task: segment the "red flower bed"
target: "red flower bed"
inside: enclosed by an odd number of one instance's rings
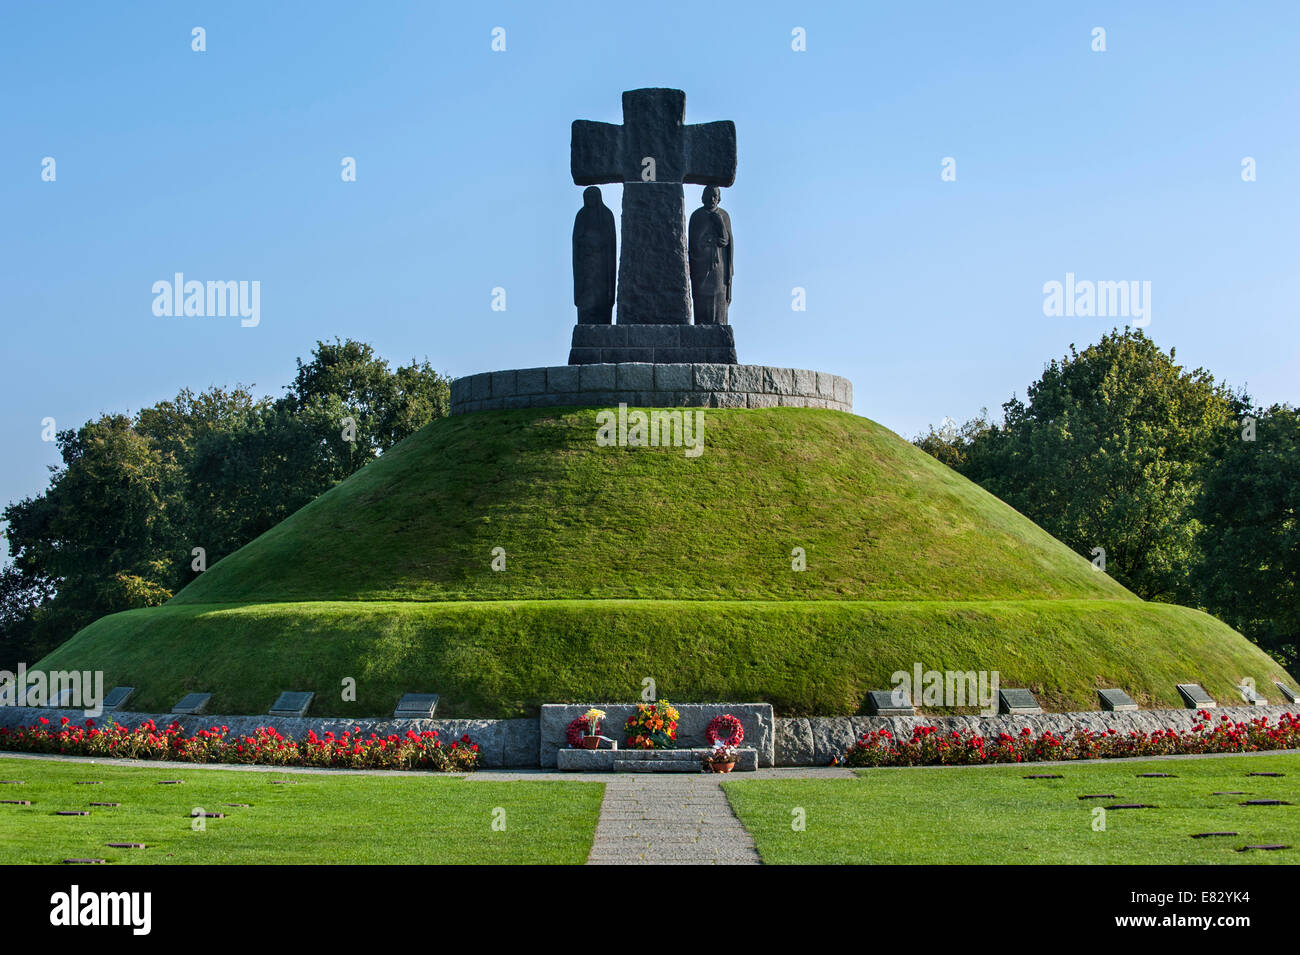
[[[995,738],[954,731],[943,736],[935,726],[917,726],[910,740],[898,741],[887,729],[864,733],[835,764],[866,767],[879,766],[958,765],[1154,756],[1246,752],[1300,748],[1300,718],[1290,713],[1281,714],[1275,726],[1265,717],[1235,723],[1225,714],[1216,722],[1208,710],[1199,710],[1197,723],[1189,730],[1162,729],[1153,733],[1079,730],[1065,736],[1047,731],[1036,737],[1027,727],[1016,737],[1002,732]]]
[[[176,721],[161,730],[149,719],[132,730],[111,721],[101,728],[91,719],[77,726],[64,717],[57,729],[43,716],[37,724],[15,730],[0,727],[0,750],[23,752],[142,759],[161,759],[203,763],[231,763],[371,769],[422,769],[459,773],[477,768],[480,748],[466,735],[444,747],[435,731],[408,731],[402,736],[361,735],[360,728],[337,735],[327,732],[322,738],[311,732],[302,740],[286,739],[272,727],[258,727],[251,736],[231,736],[227,726],[214,726],[188,737]]]

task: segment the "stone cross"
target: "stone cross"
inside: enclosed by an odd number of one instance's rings
[[[617,317],[618,324],[689,324],[691,305],[683,183],[729,187],[734,183],[737,162],[735,125],[730,121],[685,125],[685,92],[669,89],[641,89],[622,93],[623,125],[577,120],[572,124],[571,171],[574,183],[582,186],[617,182],[623,184],[622,235],[618,272]]]

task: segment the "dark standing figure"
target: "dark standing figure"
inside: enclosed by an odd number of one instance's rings
[[[615,298],[616,254],[616,236],[613,213],[603,204],[600,189],[593,185],[584,191],[584,205],[575,218],[572,240],[574,304],[578,308],[578,324],[611,324]]]
[[[734,247],[729,214],[720,208],[720,188],[708,185],[703,192],[702,207],[692,213],[688,224],[690,277],[694,310],[694,325],[726,325],[728,321],[727,311],[731,300]]]

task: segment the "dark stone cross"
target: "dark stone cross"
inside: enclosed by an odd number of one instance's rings
[[[737,162],[735,125],[730,121],[685,125],[685,92],[658,88],[627,91],[622,94],[623,125],[580,120],[572,122],[571,171],[575,185],[623,183],[621,247],[618,273],[617,320],[619,324],[690,324],[691,303],[683,183],[729,187],[734,183]]]

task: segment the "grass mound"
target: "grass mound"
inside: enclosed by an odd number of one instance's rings
[[[1144,603],[1014,510],[881,426],[850,414],[812,409],[706,410],[703,454],[689,458],[681,448],[598,447],[594,409],[487,412],[437,421],[237,552],[222,559],[165,606],[101,618],[41,662],[48,669],[103,669],[106,682],[138,686],[137,708],[166,711],[186,690],[210,691],[213,713],[263,713],[282,689],[315,690],[314,714],[346,717],[389,713],[401,691],[423,689],[442,693],[440,715],[500,717],[529,713],[541,702],[635,700],[647,676],[672,700],[768,700],[784,714],[851,714],[898,669],[999,670],[1003,686],[1029,686],[1053,709],[1093,708],[1096,686],[1119,685],[1144,704],[1179,706],[1174,683],[1195,681],[1225,700],[1244,676],[1266,688],[1283,673],[1262,652],[1213,618],[1184,608]],[[356,702],[340,699],[346,678],[356,680]],[[492,570],[494,548],[504,550],[505,570]],[[792,570],[796,547],[806,555],[806,570]]]

